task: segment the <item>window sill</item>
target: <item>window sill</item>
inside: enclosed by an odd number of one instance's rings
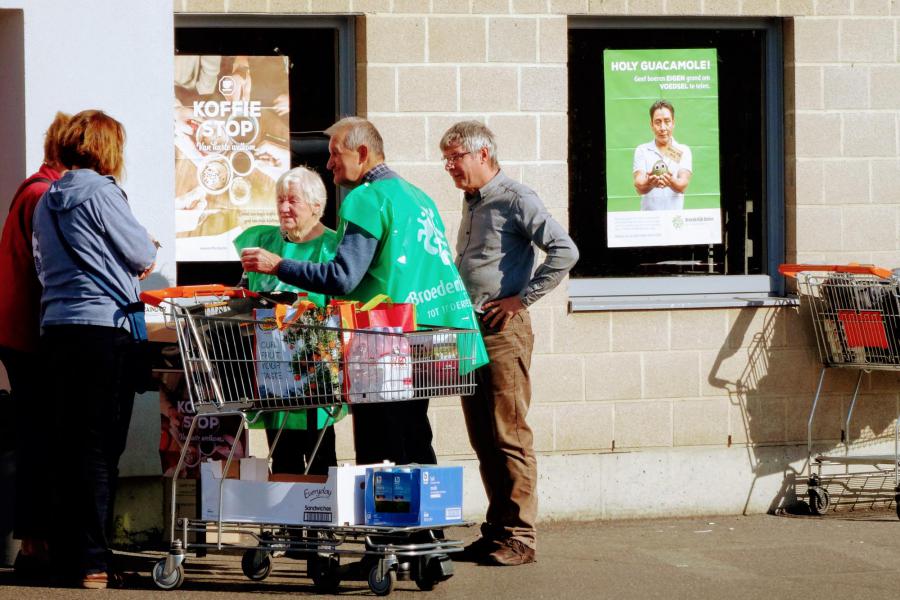
[[[682,295],[634,296],[574,296],[569,299],[569,313],[638,310],[659,310],[760,307],[780,306],[787,307],[796,306],[800,303],[797,297],[779,297],[763,294],[720,295],[716,294],[686,294]]]

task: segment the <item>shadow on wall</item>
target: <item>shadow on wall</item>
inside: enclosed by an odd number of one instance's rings
[[[748,491],[744,509],[749,505],[758,479],[778,473],[783,474],[782,485],[769,504],[769,513],[798,505],[796,484],[805,481],[808,465],[805,460],[799,472],[790,463],[806,455],[807,425],[822,366],[813,333],[811,316],[805,305],[799,309],[786,305],[767,308],[747,308],[740,311],[710,370],[708,383],[727,392],[730,402],[731,434],[728,442],[744,447],[755,478]],[[812,428],[813,453],[844,450],[844,438],[849,435],[852,450],[893,440],[897,401],[897,372],[878,372],[864,375],[849,432],[844,431],[844,420],[859,373],[857,369],[828,369]]]

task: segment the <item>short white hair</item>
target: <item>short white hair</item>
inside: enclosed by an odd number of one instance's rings
[[[458,145],[467,152],[476,153],[482,148],[486,148],[492,166],[498,166],[497,147],[494,133],[484,124],[478,121],[472,120],[458,122],[451,126],[443,135],[439,144],[441,151],[447,150],[452,145]]]
[[[384,159],[384,148],[383,139],[375,126],[365,118],[350,116],[341,119],[325,130],[325,134],[332,137],[341,132],[346,132],[343,141],[343,147],[349,150],[356,151],[361,145],[365,145],[371,153],[380,159]]]
[[[321,218],[325,210],[327,199],[327,192],[321,176],[316,172],[304,166],[298,166],[282,174],[276,182],[276,192],[279,197],[290,193],[293,184],[317,218]]]

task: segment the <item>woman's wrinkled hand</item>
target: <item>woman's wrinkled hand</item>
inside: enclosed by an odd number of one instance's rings
[[[252,247],[243,249],[240,258],[244,272],[255,272],[267,274],[276,274],[282,258],[277,255],[261,248]]]

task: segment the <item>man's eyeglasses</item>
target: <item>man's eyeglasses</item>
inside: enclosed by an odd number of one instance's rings
[[[442,160],[444,167],[446,167],[452,164],[455,165],[465,156],[473,152],[462,152],[464,153],[459,153],[448,156],[443,157]]]

